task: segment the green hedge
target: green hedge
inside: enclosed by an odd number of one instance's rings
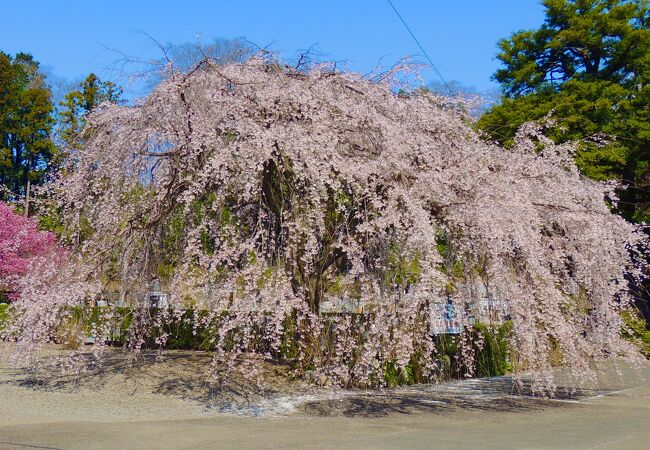
[[[180,318],[163,319],[161,327],[153,327],[149,336],[146,337],[145,346],[152,348],[156,347],[156,339],[164,333],[167,333],[166,349],[210,350],[213,348],[213,327],[198,326],[194,331],[194,310],[187,310]],[[94,325],[97,325],[108,319],[107,312],[112,311],[110,328],[111,330],[110,342],[116,345],[122,345],[126,343],[130,329],[134,319],[134,310],[127,307],[121,307],[110,309],[103,307],[94,307],[90,308],[74,307],[69,320],[82,323],[86,331],[90,333]],[[151,320],[162,312],[156,308],[151,308],[148,312]],[[205,317],[206,311],[198,313]]]
[[[510,352],[509,341],[512,330],[512,321],[507,321],[502,324],[489,326],[481,323],[474,325],[471,331],[472,335],[473,349],[475,354],[473,371],[476,377],[488,377],[504,375],[512,370],[510,359]],[[459,335],[438,335],[436,339],[436,357],[441,374],[444,379],[459,378],[468,368],[459,364],[460,358]],[[481,340],[483,345],[478,345]]]
[[[0,330],[4,329],[6,323],[9,318],[9,309],[10,305],[7,303],[0,303]]]
[[[196,312],[191,309],[186,311],[179,317],[163,314],[163,319],[158,327],[149,328],[150,332],[145,338],[145,347],[157,348],[156,338],[166,334],[166,349],[202,350],[213,350],[216,337],[216,326],[213,322],[205,324],[207,311]],[[511,370],[509,340],[512,328],[512,322],[507,322],[498,326],[476,325],[471,329],[475,355],[473,371],[477,377],[484,377],[504,375]],[[115,345],[122,345],[126,343],[129,331],[135,319],[151,321],[164,311],[153,308],[144,313],[144,318],[134,317],[134,310],[127,308],[78,307],[73,309],[69,321],[81,325],[89,334],[93,327],[108,319],[106,312],[111,311],[111,334],[110,341]],[[440,370],[439,374],[442,379],[460,378],[467,368],[459,364],[460,358],[459,335],[440,335],[435,338],[436,352],[434,356]],[[424,368],[431,355],[419,354],[412,357],[408,365],[400,368],[395,362],[387,362],[382,369],[384,383],[390,386],[426,382]],[[285,323],[285,331],[278,356],[291,361],[296,356],[295,325],[295,317],[288,316]],[[8,305],[0,305],[0,326],[6,318]],[[199,322],[204,325],[195,326],[197,316],[201,318]]]
[[[155,339],[163,332],[167,333],[166,349],[212,350],[214,347],[215,334],[213,326],[197,326],[195,331],[195,311],[191,309],[185,311],[183,315],[178,318],[173,318],[167,321],[163,321],[162,329],[154,329],[149,342],[150,345],[155,346]],[[199,318],[205,319],[208,311],[200,311],[198,314]]]
[[[509,358],[510,351],[509,344],[509,340],[512,329],[512,322],[508,321],[498,326],[488,326],[484,324],[478,324],[473,327],[477,337],[480,333],[483,342],[482,346],[476,346],[475,371],[477,377],[485,377],[500,376],[505,374],[512,370]]]

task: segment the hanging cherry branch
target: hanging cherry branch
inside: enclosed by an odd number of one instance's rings
[[[52,186],[68,232],[77,235],[75,254],[79,254],[87,276],[105,289],[116,287],[136,300],[153,277],[161,279],[172,297],[172,315],[189,308],[206,312],[201,320],[214,327],[215,363],[241,364],[241,353],[282,354],[290,337],[292,354],[300,371],[313,366],[342,384],[378,384],[387,363],[402,369],[417,362],[425,377],[435,377],[435,338],[430,331],[431,304],[442,291],[461,309],[479,300],[474,286],[479,283],[509,302],[513,325],[512,344],[515,370],[535,372],[544,388],[552,387],[550,351],[559,349],[565,363],[584,379],[595,359],[634,352],[620,338],[620,311],[630,303],[628,280],[640,276],[646,243],[640,230],[609,211],[604,199],[613,199],[610,186],[581,177],[571,159],[572,146],[552,144],[535,126],[523,126],[511,151],[483,142],[468,124],[469,118],[449,100],[420,91],[395,93],[396,73],[373,80],[316,65],[304,70],[254,58],[244,63],[219,66],[206,59],[188,73],[174,73],[136,106],[105,105],[89,116],[85,141],[70,172]],[[351,300],[363,307],[363,314],[322,314],[322,302],[332,298]],[[134,347],[140,348],[154,322],[143,316],[132,333]],[[24,299],[29,308],[55,308],[69,303],[55,295],[39,303]],[[472,351],[462,351],[471,369]]]

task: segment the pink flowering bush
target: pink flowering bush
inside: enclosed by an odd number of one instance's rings
[[[0,202],[0,291],[16,294],[20,278],[26,275],[29,271],[34,269],[40,259],[51,256],[57,251],[56,236],[50,232],[40,231],[37,224],[34,220],[15,213],[9,205]]]
[[[66,249],[58,245],[55,233],[39,230],[35,220],[15,213],[8,204],[0,203],[0,291],[4,292],[12,302],[11,317],[4,320],[1,338],[18,342],[18,351],[15,356],[22,362],[35,361],[35,351],[40,344],[53,341],[62,323],[68,319],[74,307],[82,305],[96,294],[91,283],[79,279],[74,259],[70,260]],[[75,335],[74,339],[86,338],[84,330],[79,330],[80,337]]]
[[[583,178],[573,164],[570,145],[554,145],[532,124],[521,129],[511,151],[483,141],[470,127],[469,118],[452,101],[420,91],[395,93],[395,78],[390,75],[370,79],[321,66],[299,71],[273,61],[255,60],[218,67],[206,59],[188,74],[176,73],[136,106],[106,105],[89,117],[86,139],[70,171],[51,187],[80,260],[75,270],[66,271],[65,294],[45,298],[38,291],[23,300],[59,319],[67,306],[111,289],[139,305],[152,278],[161,279],[173,305],[158,315],[143,307],[134,312],[127,345],[136,351],[152,339],[163,348],[167,339],[163,322],[195,310],[196,326],[208,327],[215,356],[212,372],[216,377],[238,368],[255,378],[254,354],[290,359],[298,374],[314,371],[339,385],[382,385],[385,370],[402,373],[417,369],[421,381],[437,377],[435,335],[431,326],[432,303],[443,294],[462,311],[481,299],[477,287],[508,301],[513,328],[509,337],[514,371],[533,373],[540,389],[553,389],[552,365],[560,361],[580,380],[588,380],[598,359],[621,355],[633,356],[635,351],[620,338],[620,311],[630,303],[629,280],[640,277],[647,242],[638,228],[610,212],[606,203],[616,201],[612,186]],[[466,331],[458,344],[465,376],[473,376],[476,343]],[[326,313],[324,305],[332,301],[356,306]],[[24,322],[25,330],[44,329],[39,324]],[[467,317],[458,318],[467,330]]]

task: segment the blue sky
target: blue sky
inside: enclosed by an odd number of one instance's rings
[[[146,32],[160,42],[178,44],[196,40],[198,34],[206,43],[215,38],[244,37],[261,46],[269,45],[288,59],[314,44],[326,58],[347,61],[350,69],[363,72],[371,71],[381,60],[386,66],[406,55],[419,55],[420,51],[386,0],[242,1],[150,1],[146,0],[82,1],[60,0],[56,1],[0,0],[0,9],[5,19],[0,28],[0,50],[13,54],[19,51],[31,52],[53,76],[75,81],[92,71],[107,79],[117,79],[113,63],[121,57],[107,48],[116,49],[131,56],[147,59],[161,56],[155,45],[141,32]],[[538,0],[392,0],[446,80],[453,80],[480,90],[489,90],[496,86],[489,78],[499,65],[495,58],[498,40],[518,30],[536,27],[543,22],[543,9]],[[433,70],[426,70],[423,76],[428,83],[437,79]]]

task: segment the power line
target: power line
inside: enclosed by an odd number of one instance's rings
[[[432,67],[447,89],[452,96],[453,94],[452,90],[436,67],[435,65],[414,34],[394,5],[391,0],[387,0],[390,5],[409,33],[421,51]]]

